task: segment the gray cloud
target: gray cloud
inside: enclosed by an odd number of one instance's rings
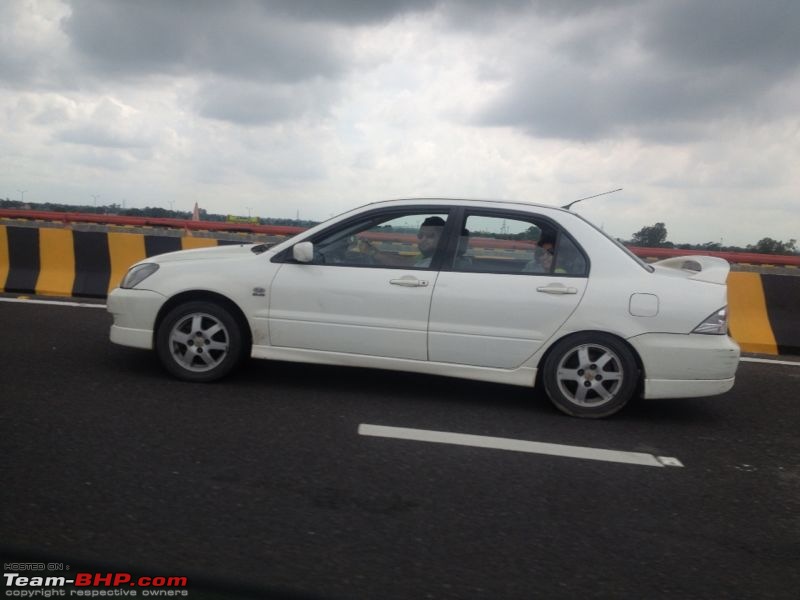
[[[112,149],[147,150],[157,145],[159,136],[148,122],[147,117],[108,99],[102,99],[91,111],[64,123],[53,135],[56,140],[78,145]],[[37,118],[51,118],[50,111],[60,112],[66,121],[67,114],[63,107],[47,107]]]
[[[543,15],[557,17],[573,16],[592,12],[598,8],[628,4],[638,0],[494,0],[490,2],[483,0],[264,0],[262,4],[270,9],[299,20],[354,25],[372,24],[387,21],[406,14],[432,12],[439,9],[453,23],[457,23],[469,29],[482,24],[486,19],[496,15],[525,14],[534,11]]]
[[[707,122],[733,114],[759,99],[759,85],[753,85],[759,78],[752,77],[748,85],[744,85],[737,74],[720,72],[703,76],[672,71],[656,65],[639,65],[631,67],[592,68],[572,63],[528,72],[519,77],[504,96],[482,115],[482,123],[520,127],[534,136],[589,140],[616,135],[630,135],[668,142],[685,140],[699,135]]]
[[[264,6],[296,19],[318,22],[322,21],[350,25],[360,25],[386,21],[404,13],[431,10],[438,0],[300,0],[265,0]]]
[[[195,107],[199,114],[205,117],[229,122],[241,125],[264,125],[296,119],[311,113],[317,114],[324,113],[324,108],[336,95],[334,86],[321,82],[309,82],[299,85],[273,85],[225,80],[217,80],[202,86],[196,96]]]
[[[62,21],[62,28],[74,50],[88,69],[104,77],[146,76],[160,74],[175,75],[203,73],[248,78],[254,77],[291,82],[316,77],[338,78],[346,71],[351,58],[348,53],[347,28],[386,22],[404,14],[440,12],[451,27],[471,29],[504,19],[514,19],[537,12],[550,17],[562,18],[594,12],[601,7],[623,5],[636,0],[499,0],[489,3],[478,0],[236,0],[225,2],[210,0],[183,0],[132,2],[121,0],[68,0],[72,13]]]
[[[143,2],[71,0],[72,12],[62,25],[74,48],[89,68],[104,76],[136,76],[166,74],[178,75],[207,73],[285,81],[299,81],[312,77],[335,77],[341,73],[346,61],[341,44],[334,32],[317,25],[277,18],[268,5],[250,1],[228,2],[195,1]]]
[[[764,69],[770,71],[773,76],[795,68],[800,62],[797,39],[800,34],[800,5],[794,0],[766,0],[762,2],[747,0],[722,0],[698,2],[691,0],[655,4],[645,32],[648,47],[664,59],[687,68],[710,69],[736,67],[748,69]]]
[[[74,144],[99,147],[110,148],[128,149],[135,148],[146,148],[151,144],[143,139],[104,127],[96,125],[87,124],[79,126],[67,128],[61,131],[55,136],[57,140]]]
[[[19,2],[0,2],[0,22],[3,26],[0,30],[0,84],[9,87],[24,88],[35,87],[51,89],[61,86],[73,76],[72,67],[64,62],[64,41],[58,34],[58,22],[65,12],[64,6],[48,5],[42,6],[40,11],[32,10],[30,5]]]
[[[456,15],[465,16],[471,14],[479,19],[486,15],[499,14],[522,16],[534,13],[546,18],[559,19],[569,18],[636,3],[642,0],[497,0],[493,2],[487,2],[483,0],[438,0],[437,4],[447,12]]]
[[[591,15],[591,19],[572,21],[570,30],[549,47],[516,63],[513,77],[503,91],[476,117],[477,124],[518,127],[535,136],[587,140],[623,134],[666,142],[700,137],[708,123],[759,111],[765,119],[795,108],[787,102],[784,108],[766,100],[771,89],[797,71],[800,59],[794,35],[800,30],[800,4],[787,2],[753,4],[746,0],[740,1],[647,3]]]

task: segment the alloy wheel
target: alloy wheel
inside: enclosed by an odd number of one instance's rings
[[[588,408],[598,407],[612,402],[623,385],[625,376],[621,358],[609,348],[598,344],[582,344],[563,354],[557,366],[556,377],[558,388],[565,398],[577,406]]]
[[[230,335],[224,324],[216,317],[210,314],[198,312],[185,315],[174,324],[169,334],[169,347],[173,358],[183,368],[196,373],[206,372],[218,366],[228,354],[230,342]]]

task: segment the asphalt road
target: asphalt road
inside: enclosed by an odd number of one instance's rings
[[[333,598],[798,598],[800,587],[800,366],[742,363],[735,388],[723,396],[705,399],[638,402],[610,420],[588,421],[562,416],[539,394],[527,389],[398,373],[251,361],[230,379],[211,385],[181,383],[165,375],[151,353],[113,346],[106,340],[111,317],[101,309],[0,303],[0,447],[3,457],[0,491],[0,549],[7,560],[44,559],[128,569],[156,569],[172,575],[192,574],[193,597],[268,596],[273,589]],[[644,453],[678,458],[684,467],[654,467],[358,435],[359,424],[387,425]]]

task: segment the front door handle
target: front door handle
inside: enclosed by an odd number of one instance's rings
[[[547,286],[537,287],[537,291],[543,293],[558,295],[562,295],[577,294],[578,292],[577,288],[573,287],[567,287],[562,284],[558,283],[554,283]]]
[[[398,279],[394,279],[390,280],[390,284],[395,285],[406,287],[425,287],[428,285],[428,281],[424,280],[420,280],[412,276],[404,276]]]

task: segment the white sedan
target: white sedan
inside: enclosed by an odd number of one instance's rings
[[[183,251],[151,257],[134,265],[107,301],[114,320],[110,334],[112,343],[155,350],[167,371],[189,381],[212,381],[224,376],[246,357],[408,371],[542,388],[559,410],[580,417],[605,417],[618,411],[635,395],[651,398],[701,397],[723,393],[732,388],[741,350],[727,334],[727,261],[703,256],[672,258],[649,266],[576,213],[548,206],[510,202],[422,199],[373,203],[341,215],[274,246],[252,244]]]

